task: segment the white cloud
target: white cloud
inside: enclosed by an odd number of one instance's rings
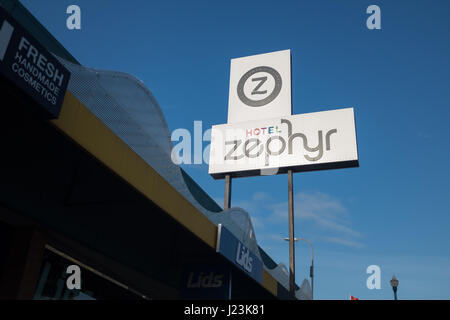
[[[250,216],[254,229],[260,229],[264,228],[264,223],[260,220],[261,219],[254,216],[250,215]]]
[[[270,194],[269,194],[265,192],[255,192],[254,194],[253,192],[252,199],[255,201],[263,201],[270,200],[271,198]]]
[[[363,237],[360,233],[347,226],[349,218],[347,210],[341,202],[340,200],[326,194],[320,192],[312,193],[305,193],[301,192],[294,196],[294,212],[296,218],[304,220],[311,220],[319,227],[326,230],[342,233],[355,237]],[[271,222],[283,221],[283,222],[287,221],[288,211],[288,203],[286,202],[271,205],[273,212],[270,218]]]
[[[365,247],[364,246],[362,243],[354,241],[341,238],[337,237],[325,237],[323,240],[326,242],[334,243],[339,244],[350,247],[359,248]]]
[[[301,226],[307,233],[318,241],[332,243],[354,248],[360,248],[364,246],[360,241],[354,239],[361,239],[363,235],[351,227],[350,215],[347,208],[341,200],[328,194],[320,192],[308,193],[304,192],[300,192],[294,195],[294,210],[296,220],[301,220]],[[255,192],[248,198],[244,200],[236,200],[232,202],[232,207],[241,207],[249,213],[254,227],[257,234],[257,239],[265,242],[282,241],[288,235],[282,234],[278,235],[267,233],[267,231],[287,227],[288,215],[288,205],[287,201],[279,202],[275,202],[272,196],[264,192]],[[296,228],[296,236],[303,236],[299,232],[300,229]]]

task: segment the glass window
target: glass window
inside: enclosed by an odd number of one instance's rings
[[[44,258],[41,268],[40,278],[34,296],[34,300],[85,300],[118,299],[139,299],[142,297],[125,288],[93,272],[88,269],[78,265],[81,271],[80,276],[81,289],[69,289],[66,283],[68,278],[72,273],[67,273],[67,268],[71,265],[77,265],[77,264],[54,252],[45,248]]]

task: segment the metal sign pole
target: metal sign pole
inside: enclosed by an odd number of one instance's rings
[[[312,260],[311,268],[310,269],[311,285],[311,294],[313,300],[314,298],[314,260]]]
[[[294,237],[294,218],[293,195],[293,171],[288,169],[288,196],[289,218],[289,256],[290,264],[289,262],[290,275],[289,280],[290,278],[290,292],[294,294],[295,290],[295,252],[294,248],[295,244]]]
[[[224,210],[226,210],[230,208],[231,204],[231,193],[232,179],[230,174],[226,174],[225,177],[225,184],[224,203]]]
[[[232,298],[232,269],[230,265],[229,270],[229,289],[228,300],[231,300]]]

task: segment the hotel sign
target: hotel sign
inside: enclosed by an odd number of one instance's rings
[[[209,165],[209,174],[216,179],[221,179],[228,175],[232,177],[271,175],[293,171],[306,171],[359,166],[358,157],[354,113],[353,108],[349,108],[305,114],[292,115],[291,90],[291,50],[285,50],[240,58],[231,59],[228,116],[227,124],[212,126]]]
[[[294,171],[306,171],[350,167],[355,167],[359,166],[354,115],[353,107],[343,109],[303,114],[214,126],[212,127],[210,152],[209,173],[213,178],[218,179],[224,178],[225,174],[229,174],[233,177],[283,173],[290,169]]]
[[[18,87],[28,96],[42,107],[47,118],[56,118],[58,117],[65,94],[70,76],[70,72],[28,32],[4,9],[0,6],[0,73],[8,79]]]

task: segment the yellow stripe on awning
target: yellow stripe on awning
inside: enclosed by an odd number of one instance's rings
[[[59,118],[51,121],[54,125],[98,160],[125,180],[137,190],[210,246],[212,248],[216,247],[217,227],[205,216],[200,212],[123,141],[99,119],[71,93],[67,90]],[[273,294],[277,296],[277,282],[267,271],[263,270],[262,286]]]

